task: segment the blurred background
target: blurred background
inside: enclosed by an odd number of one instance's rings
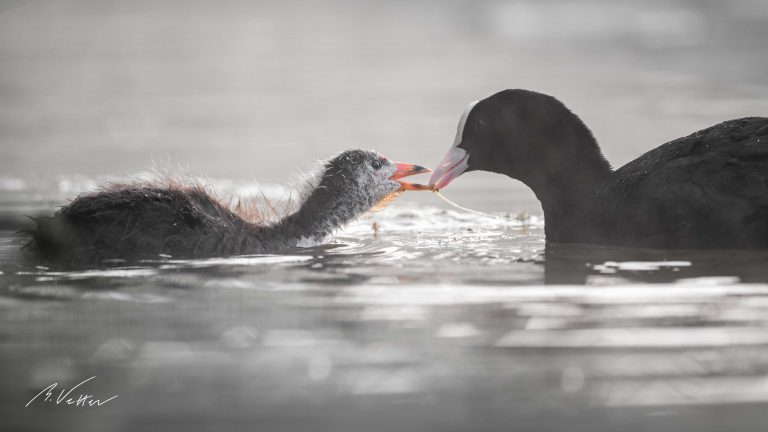
[[[4,0],[0,4],[0,175],[7,187],[45,175],[123,175],[148,170],[154,165],[179,167],[198,174],[263,183],[286,183],[320,159],[347,148],[374,148],[393,159],[434,165],[452,142],[458,118],[467,103],[506,88],[526,88],[558,96],[591,127],[615,167],[664,142],[733,117],[768,114],[768,8],[763,0],[669,0],[509,1],[487,0],[331,1],[69,0]],[[446,192],[466,204],[485,210],[537,207],[532,194],[515,182],[473,172]],[[405,200],[438,201],[413,194]]]

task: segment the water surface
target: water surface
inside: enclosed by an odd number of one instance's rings
[[[349,226],[327,245],[277,254],[180,261],[168,256],[129,267],[65,271],[30,265],[18,259],[18,238],[10,230],[0,233],[0,356],[3,362],[1,414],[7,424],[45,430],[53,423],[83,430],[132,430],[148,426],[189,430],[234,429],[252,425],[278,430],[381,430],[404,429],[491,430],[510,425],[527,425],[533,430],[657,429],[692,430],[764,430],[768,392],[768,274],[764,252],[678,252],[544,244],[542,219],[537,215],[497,213],[489,217],[424,205],[396,203]],[[39,390],[54,382],[72,385],[92,375],[88,393],[119,397],[99,408],[73,408],[38,402],[23,407]]]

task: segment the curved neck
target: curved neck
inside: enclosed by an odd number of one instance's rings
[[[558,142],[544,143],[540,148],[551,149],[539,158],[540,162],[517,167],[515,177],[531,188],[541,203],[545,218],[545,231],[548,241],[576,241],[584,235],[584,223],[583,218],[588,217],[589,210],[594,204],[593,196],[612,172],[611,166],[601,153],[597,142],[586,127],[584,128],[559,137]]]
[[[545,214],[553,214],[563,211],[567,213],[583,206],[612,172],[610,165],[598,154],[599,159],[591,160],[576,160],[572,163],[552,164],[530,172],[520,176],[520,180],[531,188],[541,203]]]
[[[282,243],[282,247],[293,247],[304,244],[318,244],[328,237],[345,224],[366,212],[368,208],[364,206],[357,200],[343,193],[333,194],[326,188],[321,186],[315,189],[296,212],[287,216],[268,229],[271,238]]]

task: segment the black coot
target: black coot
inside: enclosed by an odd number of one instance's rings
[[[526,90],[505,90],[469,106],[460,121],[454,145],[432,175],[430,183],[441,189],[465,171],[480,170],[503,174],[521,181],[531,188],[541,203],[545,216],[545,231],[548,242],[606,244],[636,247],[672,248],[768,248],[768,117],[751,117],[727,121],[665,144],[614,171],[603,156],[593,135],[580,119],[554,97]]]
[[[55,217],[39,219],[37,228],[29,231],[31,238],[27,248],[46,261],[75,266],[94,266],[111,260],[130,261],[158,258],[161,253],[177,258],[205,257],[259,253],[321,242],[336,229],[368,211],[378,203],[399,191],[419,187],[397,179],[430,170],[416,165],[394,163],[372,151],[349,150],[323,163],[322,171],[310,186],[298,210],[273,224],[260,224],[216,199],[202,187],[178,185],[126,185],[109,187],[97,193],[82,195],[56,213]]]

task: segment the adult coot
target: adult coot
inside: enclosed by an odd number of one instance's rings
[[[272,224],[259,223],[218,200],[200,186],[168,185],[126,185],[112,186],[93,194],[81,195],[60,210],[52,218],[38,219],[38,227],[29,231],[31,238],[27,248],[46,260],[77,266],[99,265],[107,260],[133,261],[165,254],[178,258],[204,257],[258,253],[320,242],[335,230],[399,191],[424,187],[403,182],[398,179],[411,175],[431,171],[418,165],[394,163],[373,151],[351,150],[342,153],[324,163],[320,174],[314,179],[297,211]]]
[[[479,170],[503,174],[521,181],[531,188],[541,203],[545,216],[545,231],[548,242],[586,243],[661,248],[768,248],[768,117],[751,117],[727,121],[665,144],[614,171],[604,157],[593,135],[580,119],[554,97],[526,90],[506,90],[469,105],[460,120],[455,142],[430,179],[432,186],[442,188],[464,172]]]

